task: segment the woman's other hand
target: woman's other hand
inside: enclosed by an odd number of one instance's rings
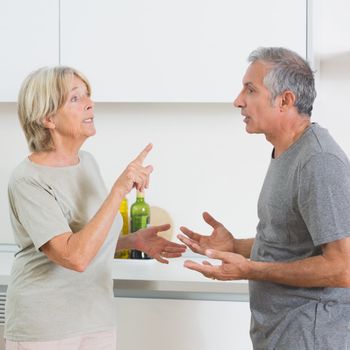
[[[176,258],[181,256],[186,250],[186,246],[182,244],[175,243],[167,240],[162,237],[158,236],[158,232],[165,231],[171,227],[168,223],[163,225],[153,226],[143,229],[138,230],[135,234],[135,249],[142,251],[151,257],[162,263],[170,263],[166,258]]]

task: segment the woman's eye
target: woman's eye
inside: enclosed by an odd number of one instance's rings
[[[78,101],[78,96],[74,96],[71,98],[71,102],[75,102]]]

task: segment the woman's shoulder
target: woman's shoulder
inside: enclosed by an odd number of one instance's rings
[[[84,150],[80,150],[79,153],[79,157],[81,165],[86,166],[90,166],[97,167],[98,169],[98,165],[96,160],[94,156],[89,152]]]
[[[27,157],[19,163],[14,169],[11,174],[9,180],[9,189],[21,183],[34,184],[38,183],[40,178],[40,175],[39,175],[37,170],[32,164],[30,160]]]
[[[26,158],[21,161],[14,169],[11,174],[11,178],[15,180],[18,180],[29,177],[34,174],[33,173],[35,169],[32,165],[31,162],[27,156]]]

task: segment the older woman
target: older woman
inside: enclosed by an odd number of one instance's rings
[[[80,72],[68,67],[41,68],[34,72],[24,81],[19,96],[18,113],[31,153],[14,171],[9,183],[10,214],[16,243],[19,249],[14,262],[7,294],[5,336],[7,349],[45,350],[56,349],[82,350],[115,349],[116,344],[115,321],[111,272],[115,249],[131,248],[141,250],[163,263],[167,263],[166,258],[179,257],[185,250],[185,246],[164,240],[156,235],[160,231],[168,229],[169,224],[141,230],[132,235],[118,238],[122,223],[118,209],[123,197],[134,188],[141,191],[148,187],[152,167],[142,165],[153,145],[148,145],[127,167],[117,179],[108,194],[92,154],[79,150],[86,139],[95,134],[94,117],[94,105],[90,97],[91,89],[87,80]]]

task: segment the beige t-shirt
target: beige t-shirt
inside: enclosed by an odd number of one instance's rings
[[[55,340],[91,332],[109,330],[115,328],[115,316],[113,300],[113,283],[111,274],[115,247],[122,224],[121,217],[119,213],[103,245],[86,270],[82,273],[67,269],[52,262],[38,249],[44,244],[54,237],[65,232],[77,232],[95,215],[108,193],[95,160],[89,153],[81,151],[79,155],[80,161],[77,165],[66,167],[48,167],[33,163],[27,158],[13,171],[9,184],[10,215],[15,241],[20,250],[15,256],[8,288],[5,315],[5,338],[14,341],[38,341]]]

